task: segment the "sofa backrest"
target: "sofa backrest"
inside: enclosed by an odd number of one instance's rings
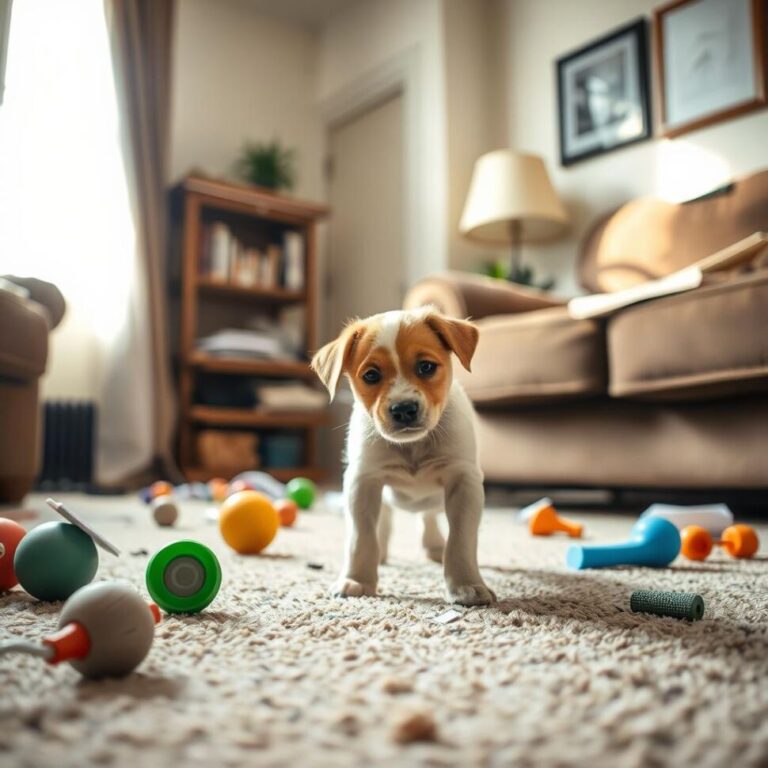
[[[689,265],[758,231],[768,231],[768,169],[738,180],[717,192],[689,202],[675,204],[648,197],[631,201],[598,222],[582,241],[578,271],[580,280],[584,288],[592,292],[614,291],[663,276]]]

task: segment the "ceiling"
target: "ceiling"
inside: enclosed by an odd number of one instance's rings
[[[267,15],[311,27],[319,27],[331,17],[346,8],[363,0],[245,0],[253,9]]]

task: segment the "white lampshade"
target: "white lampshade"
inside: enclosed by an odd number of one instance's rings
[[[482,155],[476,162],[470,187],[459,227],[461,233],[470,239],[491,244],[509,244],[512,239],[512,223],[517,223],[520,243],[554,238],[564,231],[568,223],[568,214],[552,186],[542,157],[501,149]]]

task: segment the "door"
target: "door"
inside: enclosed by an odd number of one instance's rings
[[[364,317],[376,313],[401,307],[404,291],[403,238],[403,133],[402,96],[399,94],[332,129],[330,134],[329,195],[332,212],[329,235],[328,270],[325,298],[326,303],[324,340],[334,338],[346,320],[356,316]]]

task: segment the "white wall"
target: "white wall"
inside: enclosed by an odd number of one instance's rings
[[[174,44],[171,149],[171,179],[176,180],[194,167],[213,175],[232,175],[232,168],[246,140],[270,140],[276,137],[286,146],[296,148],[298,180],[293,194],[314,200],[323,198],[322,166],[324,150],[322,125],[315,101],[316,36],[307,28],[258,13],[244,0],[179,0]]]
[[[578,239],[597,215],[639,195],[656,194],[679,200],[707,191],[733,176],[737,176],[768,166],[768,112],[763,111],[694,132],[673,140],[651,140],[584,161],[567,169],[559,166],[557,106],[554,60],[641,15],[649,16],[660,1],[656,0],[502,0],[502,50],[506,52],[504,85],[509,146],[540,154],[545,158],[554,183],[572,213],[574,222],[569,238],[555,244],[525,249],[543,274],[554,273],[558,279],[557,291],[567,294],[579,292],[574,270]]]

